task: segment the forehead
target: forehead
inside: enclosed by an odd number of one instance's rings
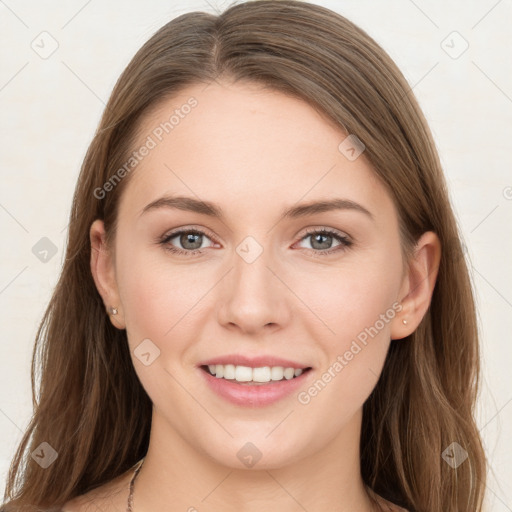
[[[145,205],[163,195],[186,195],[230,206],[232,215],[281,209],[283,205],[320,198],[343,197],[369,205],[378,215],[380,210],[393,211],[391,199],[363,154],[355,160],[349,160],[338,146],[348,135],[332,121],[303,100],[251,83],[228,84],[214,82],[208,85],[196,83],[170,98],[162,101],[141,121],[134,150],[146,145],[149,149],[137,165],[123,194],[121,209],[127,210],[128,214],[139,214]]]

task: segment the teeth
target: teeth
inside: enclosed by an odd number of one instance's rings
[[[268,367],[254,368],[252,371],[252,380],[256,382],[269,382],[271,379],[271,368],[267,366]]]
[[[282,367],[272,367],[271,370],[271,379],[274,380],[282,380],[284,376],[284,368]]]
[[[288,367],[271,367],[267,366],[263,367],[253,368],[245,366],[236,366],[231,364],[221,365],[207,365],[211,374],[218,378],[224,378],[230,380],[235,380],[238,382],[254,382],[263,383],[273,381],[279,381],[284,379],[288,380],[299,376],[303,373],[303,369]]]
[[[235,379],[236,372],[235,367],[234,365],[230,364],[224,366],[224,378],[227,379]]]
[[[284,377],[288,380],[293,378],[294,376],[294,368],[286,368],[284,371]]]
[[[235,371],[235,380],[239,382],[248,382],[253,380],[253,370],[251,367],[241,366],[236,366]]]

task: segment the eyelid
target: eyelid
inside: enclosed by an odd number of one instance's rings
[[[216,242],[218,242],[214,234],[206,228],[201,227],[197,227],[193,225],[184,226],[177,228],[171,230],[167,232],[159,238],[159,241],[167,240],[185,232],[196,232],[200,234],[204,235]]]
[[[318,233],[322,233],[322,232],[339,236],[341,238],[352,241],[352,237],[345,232],[338,230],[338,229],[325,226],[315,226],[307,228],[306,227],[306,231],[300,238],[301,241],[305,237],[310,234]]]

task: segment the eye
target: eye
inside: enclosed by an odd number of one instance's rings
[[[204,249],[212,245],[204,245],[204,241],[213,239],[204,230],[187,228],[174,231],[165,235],[158,241],[166,250],[172,253],[187,256],[204,253]],[[310,247],[304,247],[313,254],[318,255],[327,255],[338,252],[350,247],[353,243],[346,235],[330,228],[313,228],[308,230],[306,235],[301,238],[299,242],[310,239]],[[338,242],[333,247],[333,241]]]
[[[353,243],[347,236],[336,230],[329,228],[313,228],[308,230],[306,235],[301,239],[301,243],[304,240],[310,239],[310,247],[306,247],[306,249],[313,251],[314,254],[322,255],[326,255],[343,250],[351,246]],[[333,246],[333,241],[339,242]]]
[[[167,250],[176,254],[180,254],[188,256],[196,254],[202,253],[204,248],[209,246],[202,243],[207,239],[210,239],[204,231],[197,229],[183,229],[166,234],[159,242]],[[180,247],[175,247],[177,243]]]

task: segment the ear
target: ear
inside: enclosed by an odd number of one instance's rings
[[[124,329],[125,325],[123,313],[123,309],[121,304],[116,281],[113,251],[106,245],[106,236],[103,220],[95,220],[91,226],[90,231],[91,255],[91,270],[96,287],[103,300],[106,309],[112,324],[117,328]],[[117,308],[117,315],[112,313],[111,308]]]
[[[401,339],[407,337],[415,331],[429,308],[438,273],[441,255],[441,244],[437,235],[430,230],[422,235],[415,246],[414,253],[407,265],[399,296],[403,297],[401,301],[402,309],[398,315],[394,318],[391,327],[391,339]]]

